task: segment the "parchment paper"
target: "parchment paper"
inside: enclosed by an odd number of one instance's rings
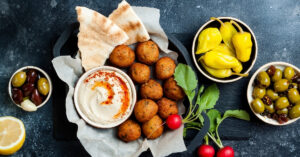
[[[108,157],[136,157],[149,148],[154,157],[159,157],[166,156],[172,153],[185,151],[186,147],[183,140],[183,126],[176,130],[170,131],[171,130],[164,131],[163,135],[157,139],[153,140],[148,140],[142,137],[135,141],[128,143],[123,142],[117,138],[117,128],[107,129],[101,129],[95,128],[85,123],[79,116],[76,111],[73,101],[73,95],[76,82],[83,72],[80,59],[76,58],[75,59],[70,56],[61,56],[53,59],[52,62],[56,72],[60,79],[68,84],[69,90],[66,99],[66,114],[69,121],[78,125],[78,129],[77,136],[83,146],[91,156]],[[176,60],[178,56],[176,52],[168,51],[168,39],[165,33],[159,23],[160,13],[158,9],[145,7],[133,7],[134,10],[143,22],[153,41],[156,42],[161,50],[161,56],[168,56]],[[184,107],[181,101],[179,104],[179,111],[182,115],[184,111]]]

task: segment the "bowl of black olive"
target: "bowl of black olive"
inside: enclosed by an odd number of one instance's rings
[[[266,64],[261,67],[254,73],[249,82],[247,92],[247,98],[251,109],[256,116],[263,121],[269,124],[274,125],[285,125],[290,124],[294,122],[300,118],[300,70],[295,66],[291,64],[283,62],[272,62]]]
[[[27,66],[19,69],[12,75],[9,81],[8,88],[8,92],[12,101],[19,107],[26,111],[31,112],[35,111],[39,108],[46,104],[50,97],[52,92],[52,83],[50,78],[48,74],[43,70],[37,67],[33,66]]]

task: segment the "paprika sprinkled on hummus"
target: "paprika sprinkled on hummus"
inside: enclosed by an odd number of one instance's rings
[[[89,75],[82,83],[79,88],[79,105],[81,109],[89,119],[95,122],[103,123],[103,124],[116,121],[116,120],[120,119],[129,112],[131,99],[130,101],[131,95],[130,86],[124,77],[117,73],[113,71],[103,70],[99,70]]]

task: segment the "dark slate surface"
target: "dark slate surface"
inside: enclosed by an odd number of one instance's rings
[[[62,1],[54,0],[33,1],[13,0],[0,0],[0,51],[1,55],[0,62],[0,116],[11,115],[19,118],[25,122],[27,137],[23,148],[14,156],[80,156],[87,155],[78,141],[54,138],[54,120],[57,115],[53,110],[55,103],[52,99],[42,108],[34,113],[27,113],[14,106],[8,97],[7,86],[10,75],[17,69],[26,65],[35,65],[44,69],[55,79],[51,64],[52,53],[52,47],[59,34],[64,30],[65,26],[75,21],[76,17],[74,6],[79,5],[86,6],[107,15],[116,7],[119,1],[105,0],[100,1],[82,0],[66,0]],[[128,0],[133,5],[155,7],[161,9],[161,25],[167,31],[174,34],[190,51],[193,37],[198,28],[212,16],[232,16],[242,20],[250,26],[256,35],[258,42],[258,59],[250,75],[260,66],[271,61],[285,61],[300,67],[300,43],[300,1],[296,0],[283,1],[279,0],[252,1],[240,0],[208,0],[180,1],[172,0],[158,1],[150,0],[146,1],[136,0]],[[220,129],[224,139],[223,144],[232,146],[236,152],[236,156],[300,156],[299,139],[300,135],[299,122],[283,127],[276,127],[267,125],[261,122],[252,115],[251,123],[233,119],[226,120]],[[221,91],[221,97],[217,105],[218,110],[235,109],[239,108],[249,110],[246,98],[246,87],[250,78],[245,78],[234,83],[226,84],[218,84]],[[207,84],[212,83],[200,76],[203,83]],[[63,99],[54,88],[54,96]],[[235,138],[241,135],[246,138]],[[64,86],[60,84],[56,86]]]

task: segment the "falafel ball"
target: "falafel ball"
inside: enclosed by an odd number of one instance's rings
[[[116,47],[115,48],[110,55],[109,59],[112,64],[118,67],[125,68],[130,66],[134,62],[135,58],[135,54],[134,52],[129,46],[125,45],[120,45]]]
[[[159,79],[163,80],[167,79],[173,75],[175,71],[176,65],[174,60],[168,57],[163,57],[159,59],[156,63],[155,68],[156,78]]]
[[[174,114],[178,114],[178,109],[177,104],[176,102],[166,98],[163,98],[161,99],[157,102],[158,106],[158,112],[160,117],[164,119],[169,118],[167,117]]]
[[[139,61],[148,65],[151,65],[156,62],[159,58],[159,49],[156,43],[152,41],[149,40],[138,44],[137,49],[136,47],[136,52],[137,58]]]
[[[136,140],[141,136],[141,129],[140,125],[136,122],[132,120],[129,119],[127,120],[118,127],[118,135],[121,140],[125,142],[128,142]]]
[[[168,79],[164,82],[163,88],[164,90],[164,95],[169,98],[176,101],[180,100],[184,98],[185,94],[183,90],[179,85],[178,87],[176,80],[175,82],[174,77],[172,77]]]
[[[145,98],[156,100],[160,100],[158,99],[162,98],[163,94],[163,89],[159,82],[156,81],[152,79],[151,79],[145,83],[141,85],[140,89],[140,93],[141,97],[147,99]]]
[[[161,136],[163,132],[164,129],[162,123],[163,125],[163,122],[161,118],[157,115],[154,116],[154,117],[142,125],[142,129],[143,133],[146,137],[146,138],[151,139],[155,139]]]
[[[138,83],[143,83],[147,82],[150,78],[150,69],[147,65],[139,63],[135,63],[130,67],[129,72],[129,74],[134,81]]]
[[[134,113],[136,118],[139,122],[143,123],[150,120],[153,116],[157,114],[158,108],[158,106],[153,100],[149,99],[142,99],[137,102],[134,108]]]

